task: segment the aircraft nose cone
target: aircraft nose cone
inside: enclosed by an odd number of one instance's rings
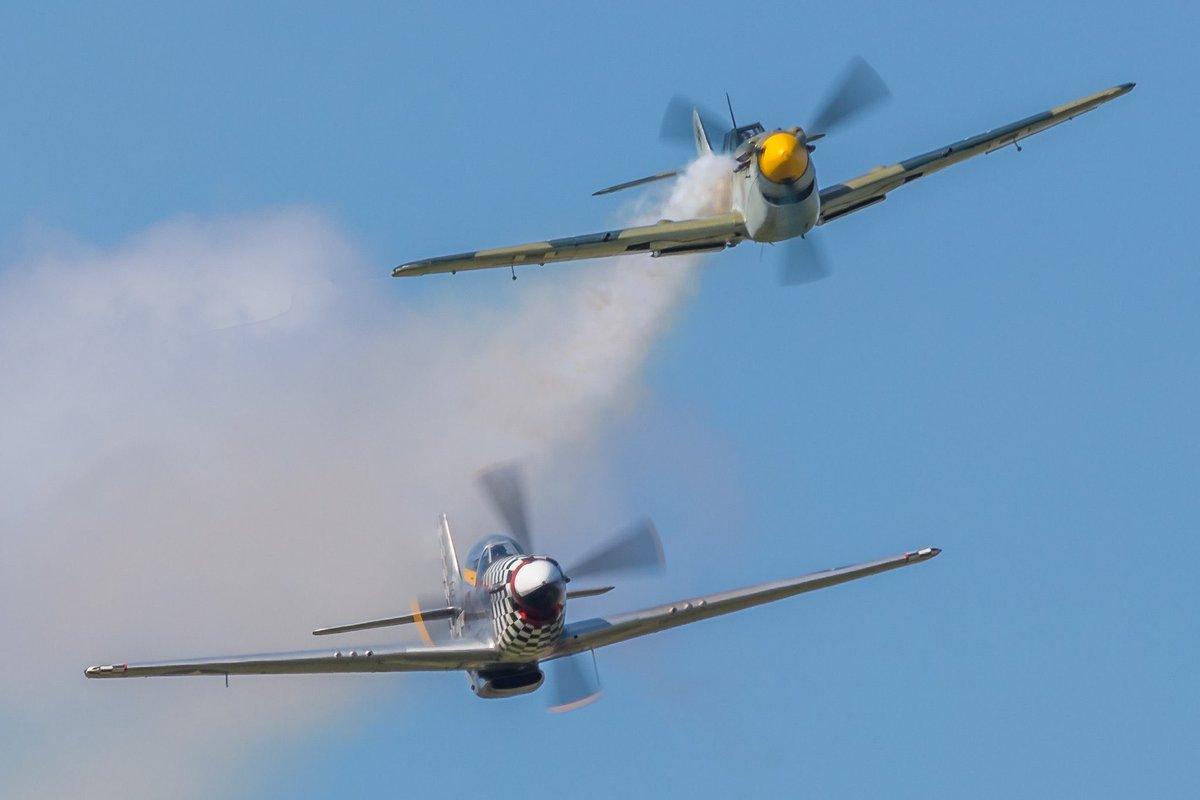
[[[795,135],[780,130],[768,137],[760,146],[758,155],[759,169],[763,176],[774,183],[788,183],[796,180],[803,176],[808,167],[809,159],[807,148]]]
[[[512,575],[511,582],[512,589],[520,605],[527,608],[541,610],[556,610],[562,603],[565,597],[565,579],[559,567],[554,561],[547,559],[534,559],[520,564]]]

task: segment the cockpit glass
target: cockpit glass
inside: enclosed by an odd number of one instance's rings
[[[511,556],[520,554],[521,550],[515,541],[506,537],[493,537],[475,545],[469,553],[467,563],[474,564],[478,574],[482,576],[483,572],[495,561]]]
[[[752,124],[739,128],[738,131],[742,141],[748,141],[757,135],[765,131],[764,127],[759,123],[752,123]]]
[[[761,123],[756,122],[736,128],[727,132],[724,144],[726,151],[736,151],[756,136],[764,132],[765,130]]]

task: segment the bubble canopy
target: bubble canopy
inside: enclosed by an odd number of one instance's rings
[[[511,556],[523,554],[523,550],[516,540],[507,536],[493,535],[475,544],[468,553],[464,563],[469,568],[475,569],[477,574],[481,576],[484,572],[494,561]]]

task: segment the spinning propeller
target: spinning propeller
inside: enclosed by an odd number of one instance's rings
[[[890,91],[878,74],[863,58],[855,56],[826,94],[816,111],[809,126],[799,132],[809,150],[816,149],[811,143],[841,129],[866,112],[890,98]],[[813,238],[808,237],[791,239],[784,243],[780,275],[780,282],[785,285],[795,285],[817,281],[829,276],[832,272],[820,243]]]
[[[552,712],[559,713],[573,710],[589,704],[602,695],[594,651],[580,653],[555,659],[547,663],[553,675],[553,697],[548,708]]]
[[[890,91],[879,75],[863,58],[856,56],[847,65],[825,95],[814,114],[810,125],[800,130],[806,143],[811,143],[835,132],[866,112],[890,98]],[[660,139],[687,144],[693,141],[692,110],[696,109],[707,132],[726,134],[737,127],[731,108],[729,116],[732,127],[726,125],[724,116],[696,103],[686,96],[677,94],[671,98],[665,110],[660,128]]]
[[[706,132],[710,135],[720,132],[723,137],[731,128],[727,127],[724,117],[680,94],[676,94],[670,100],[664,112],[660,128],[660,139],[680,144],[693,144],[692,113],[694,109],[699,115]]]
[[[813,282],[829,277],[832,271],[825,257],[824,249],[816,239],[808,237],[796,237],[784,242],[779,280],[782,285],[789,286]]]
[[[863,58],[856,56],[850,62],[826,95],[813,118],[811,124],[807,129],[807,140],[811,142],[839,129],[855,118],[888,99],[891,93],[878,74]]]
[[[518,467],[511,463],[492,467],[479,473],[478,480],[497,513],[504,522],[512,538],[517,541],[526,552],[532,552],[532,548],[522,478]]]
[[[661,568],[665,562],[662,544],[651,520],[642,520],[630,526],[599,545],[564,570],[568,580],[604,573],[641,571]],[[496,466],[479,473],[480,484],[495,510],[504,522],[511,536],[529,553],[535,553],[529,525],[522,477],[518,465],[509,463]]]
[[[812,143],[838,131],[890,98],[890,91],[879,75],[863,58],[856,56],[847,65],[826,93],[813,115],[809,127],[789,130],[811,151],[816,148]],[[786,241],[782,258],[781,283],[791,285],[812,282],[829,276],[831,272],[820,245],[808,238],[796,238]],[[734,128],[729,128],[720,116],[679,95],[675,95],[667,105],[659,135],[663,140],[686,142],[692,141],[691,112],[696,109],[707,131],[721,131],[723,136],[738,128],[730,107],[730,119]]]
[[[661,569],[665,562],[662,545],[653,523],[642,519],[600,544],[563,570],[565,581],[605,573],[623,573]],[[507,463],[490,468],[478,474],[480,485],[511,536],[530,554],[536,553],[531,535],[523,480],[517,464]],[[587,704],[598,697],[601,691],[594,656],[591,651],[552,660],[549,664],[554,675],[551,711],[568,711]],[[602,590],[584,590],[581,594],[598,593]]]

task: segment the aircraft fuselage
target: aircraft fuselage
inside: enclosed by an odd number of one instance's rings
[[[505,697],[535,691],[545,679],[537,661],[548,653],[561,638],[565,621],[566,579],[557,561],[551,558],[520,553],[517,544],[506,537],[495,537],[482,543],[482,552],[463,575],[469,585],[464,587],[462,635],[498,649],[501,662],[512,662],[511,666],[469,671],[470,685],[477,696],[486,698]],[[503,548],[496,557],[491,556],[494,548]]]
[[[736,154],[737,166],[731,175],[733,209],[742,213],[749,238],[756,242],[773,243],[804,235],[816,225],[820,211],[820,200],[817,188],[815,166],[805,146],[802,132],[790,130],[760,133],[745,144]]]

